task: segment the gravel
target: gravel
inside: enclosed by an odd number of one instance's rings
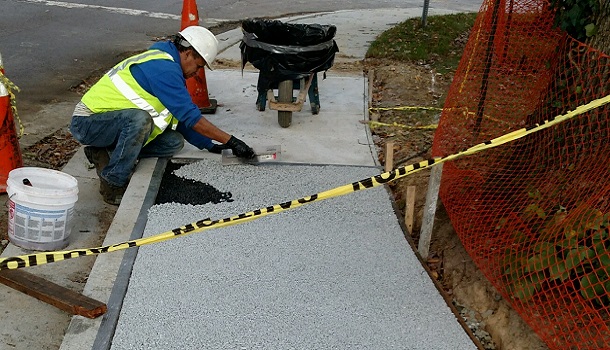
[[[381,187],[310,204],[232,227],[215,229],[140,248],[112,344],[112,349],[471,349],[476,349],[436,289],[404,238],[385,189]],[[199,182],[222,193],[230,193],[232,201],[209,202],[202,205],[175,203],[157,204],[149,210],[145,236],[156,234],[206,218],[219,219],[306,196],[378,174],[375,168],[341,166],[270,165],[258,166],[223,166],[212,160],[202,160],[174,170],[177,176]]]

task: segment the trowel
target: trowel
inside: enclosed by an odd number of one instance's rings
[[[221,151],[222,159],[222,165],[241,164],[258,164],[268,162],[276,162],[280,161],[281,155],[281,145],[272,145],[274,146],[253,147],[256,155],[254,158],[250,159],[240,158],[234,155],[231,149],[225,149]]]

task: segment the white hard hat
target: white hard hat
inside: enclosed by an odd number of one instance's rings
[[[197,52],[204,60],[209,68],[211,69],[211,64],[214,60],[218,52],[218,41],[214,35],[206,28],[199,26],[189,26],[178,33],[197,51]]]

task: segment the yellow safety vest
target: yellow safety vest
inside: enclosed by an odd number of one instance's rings
[[[173,60],[172,56],[165,52],[158,50],[150,50],[126,59],[116,65],[109,71],[83,96],[82,101],[93,113],[100,113],[119,110],[137,108],[145,111],[149,113],[153,119],[154,124],[154,128],[146,143],[152,140],[169,126],[175,130],[177,126],[178,122],[161,102],[158,98],[150,94],[139,85],[131,73],[129,67],[134,64],[137,64],[157,59],[162,59]]]

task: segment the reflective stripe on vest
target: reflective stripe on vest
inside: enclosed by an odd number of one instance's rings
[[[169,115],[169,111],[166,107],[162,112],[158,113],[151,104],[137,94],[117,73],[109,74],[109,78],[116,87],[122,94],[139,108],[149,113],[151,116],[155,125],[162,130],[165,130],[170,123],[166,120]],[[172,126],[172,130],[176,128],[175,126]]]
[[[129,68],[134,64],[138,64],[153,60],[161,59],[165,59],[173,61],[173,57],[169,54],[163,51],[157,50],[150,50],[126,59],[115,66],[111,69],[83,96],[82,101],[93,113],[101,113],[132,108],[137,108],[146,111],[152,118],[154,125],[153,131],[146,142],[147,143],[163,132],[169,126],[175,130],[177,126],[178,122],[171,114],[167,108],[160,102],[156,96],[150,94],[139,85],[131,73]]]

